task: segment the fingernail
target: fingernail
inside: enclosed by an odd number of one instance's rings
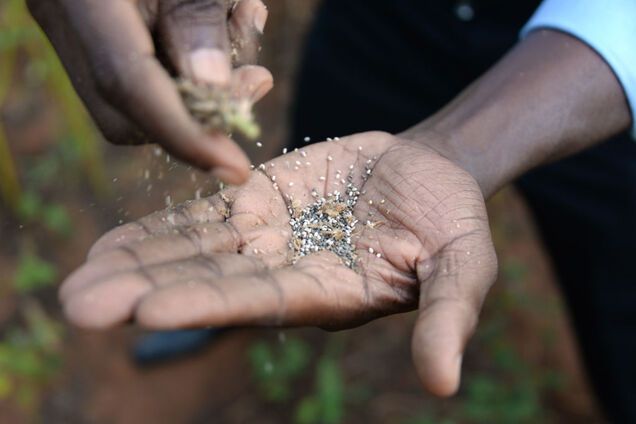
[[[224,85],[230,82],[231,68],[229,58],[220,49],[203,48],[192,51],[190,54],[190,59],[193,76],[196,81],[206,83],[218,85]]]
[[[259,33],[263,33],[266,22],[268,16],[268,12],[265,6],[261,4],[261,7],[257,7],[254,13],[253,23],[255,27]]]

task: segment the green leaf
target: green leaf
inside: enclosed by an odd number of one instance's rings
[[[315,397],[305,397],[298,406],[296,411],[295,422],[298,424],[315,424],[320,423],[321,410],[320,409],[320,404]]]
[[[32,191],[25,191],[20,198],[18,209],[19,216],[23,219],[27,221],[32,221],[37,218],[42,207],[42,201],[39,195]]]
[[[45,207],[42,213],[42,219],[45,226],[50,230],[62,236],[70,236],[72,229],[71,221],[66,209],[62,206],[53,204]]]
[[[278,365],[288,377],[292,378],[301,374],[305,369],[309,362],[310,356],[310,350],[307,344],[298,339],[289,339],[284,344],[280,345],[282,350],[281,359]]]
[[[57,271],[54,265],[32,254],[27,254],[22,256],[14,280],[14,286],[19,292],[24,293],[30,292],[45,287],[52,285],[55,281],[57,277]]]
[[[325,424],[335,424],[340,423],[344,412],[344,408],[343,404],[344,400],[344,386],[339,368],[335,360],[328,358],[323,358],[319,363],[317,371],[317,384],[318,394],[322,410],[322,422]]]

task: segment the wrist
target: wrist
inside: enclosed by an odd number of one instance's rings
[[[627,128],[630,122],[629,109],[620,85],[609,67],[596,53],[583,43],[567,35],[552,31],[542,31],[533,34],[521,43],[497,64],[439,112],[407,131],[402,135],[430,147],[471,174],[480,186],[484,197],[489,197],[501,187],[535,166],[566,156],[607,138]]]

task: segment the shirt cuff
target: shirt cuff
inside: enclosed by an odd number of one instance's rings
[[[522,38],[535,29],[546,28],[557,29],[575,36],[590,46],[606,61],[613,71],[622,87],[630,107],[633,125],[632,130],[632,137],[636,139],[636,0],[544,0],[521,32]]]

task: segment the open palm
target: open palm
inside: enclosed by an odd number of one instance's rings
[[[253,325],[313,325],[331,329],[352,327],[384,315],[420,308],[413,339],[414,360],[421,379],[429,390],[438,395],[452,394],[458,386],[463,348],[476,324],[480,307],[497,270],[482,194],[471,176],[433,151],[405,139],[374,131],[319,144],[278,157],[255,171],[244,186],[229,188],[211,197],[193,201],[155,213],[107,233],[94,246],[86,263],[66,280],[61,289],[61,297],[70,320],[78,325],[97,328],[113,326],[133,319],[144,327],[163,329],[208,326]],[[344,184],[349,175],[361,193],[353,212],[359,221],[353,236],[357,259],[355,268],[346,267],[336,255],[325,250],[291,261],[289,209],[302,208],[335,191],[344,192]]]

